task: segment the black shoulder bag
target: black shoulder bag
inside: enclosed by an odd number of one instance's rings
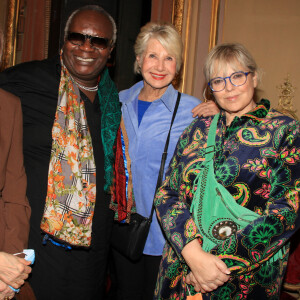
[[[119,223],[115,222],[112,229],[111,246],[123,255],[132,261],[136,261],[140,259],[142,255],[150,228],[155,207],[154,206],[154,200],[153,203],[150,215],[148,218],[141,215],[137,213],[131,215],[130,223]],[[166,161],[169,142],[172,125],[176,115],[177,110],[179,105],[181,95],[178,91],[178,95],[173,114],[171,122],[170,127],[162,157],[160,168],[157,181],[156,190],[161,186],[163,177],[165,161]]]

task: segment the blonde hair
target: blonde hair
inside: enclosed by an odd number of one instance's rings
[[[257,65],[255,61],[250,53],[242,44],[236,43],[225,43],[216,46],[210,51],[205,61],[203,70],[206,81],[208,82],[212,79],[213,73],[217,71],[215,68],[217,62],[220,68],[224,64],[234,64],[237,62],[253,73],[257,73],[258,71]]]
[[[183,45],[181,38],[175,27],[171,24],[167,23],[158,23],[150,22],[141,28],[140,32],[137,37],[134,47],[135,55],[137,59],[138,56],[141,60],[141,63],[143,63],[143,54],[147,47],[148,43],[151,38],[157,39],[170,55],[174,56],[176,60],[176,72],[179,72],[182,63],[182,59]],[[134,66],[134,72],[140,74],[140,67],[136,59]]]

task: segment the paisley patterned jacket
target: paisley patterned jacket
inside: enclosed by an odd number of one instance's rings
[[[299,161],[300,157],[300,123],[270,108],[269,101],[263,99],[254,110],[240,117],[236,117],[227,129],[225,112],[221,110],[216,137],[216,151],[214,159],[215,174],[217,179],[233,196],[237,203],[257,213],[260,217],[210,251],[222,259],[231,270],[230,280],[213,292],[203,295],[203,299],[279,299],[280,287],[285,272],[289,248],[289,238],[300,228],[299,205],[300,175]],[[184,132],[179,140],[167,173],[165,182],[156,195],[155,203],[158,217],[167,238],[159,273],[154,299],[185,299],[188,294],[184,279],[189,270],[181,254],[183,247],[192,240],[197,238],[201,244],[202,239],[190,212],[190,208],[196,188],[193,184],[199,162],[203,161],[208,131],[212,118],[197,118]]]

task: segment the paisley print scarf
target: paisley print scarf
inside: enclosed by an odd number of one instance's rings
[[[91,243],[92,223],[96,198],[96,170],[91,137],[87,124],[84,103],[81,99],[78,87],[74,84],[70,75],[61,58],[61,76],[58,97],[58,102],[52,132],[52,147],[48,175],[48,183],[45,207],[41,223],[41,229],[59,241],[75,246],[89,247]],[[108,71],[106,68],[101,75],[98,92],[101,112],[101,134],[104,151],[105,185],[103,190],[110,192],[112,182],[114,157],[113,152],[113,147],[120,121],[121,114],[118,93],[114,84],[108,75]]]

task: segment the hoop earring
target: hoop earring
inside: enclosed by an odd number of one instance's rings
[[[210,89],[210,94],[207,90],[207,88],[206,86],[203,92],[203,96],[204,102],[210,101],[210,100],[215,102],[215,100],[212,92],[211,91]],[[211,96],[213,97],[207,97],[207,95]]]
[[[202,94],[203,98],[203,101],[206,102],[207,102],[206,93],[207,88],[205,86],[205,89],[203,91],[203,96]]]

